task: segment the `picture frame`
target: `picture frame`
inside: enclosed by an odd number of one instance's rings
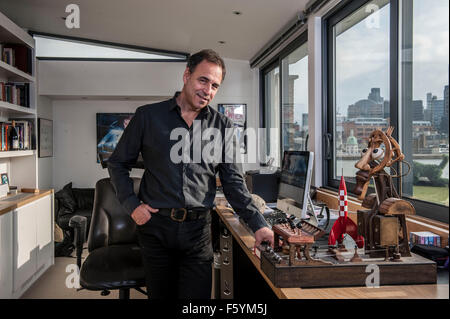
[[[38,157],[40,158],[49,157],[53,157],[53,121],[48,119],[42,118],[38,118],[38,133],[39,131],[38,140]]]
[[[6,173],[2,173],[0,176],[0,198],[6,197],[9,191],[9,181],[8,174]]]
[[[97,149],[97,163],[101,164],[102,168],[106,168],[108,159],[112,154],[125,129],[133,117],[135,113],[96,113]],[[139,155],[135,168],[143,168],[143,160],[141,155]]]
[[[247,154],[247,137],[243,134],[247,128],[247,105],[242,103],[228,103],[226,104],[218,104],[218,111],[226,116],[232,120],[234,127],[238,128],[239,132],[238,131],[239,136],[240,150],[241,154]]]
[[[3,173],[0,175],[1,177],[1,185],[9,185],[9,180],[8,175],[7,173]]]

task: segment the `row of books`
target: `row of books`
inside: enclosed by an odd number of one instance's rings
[[[0,43],[0,47],[1,59],[2,61],[15,67],[22,71],[27,73],[31,75],[32,73],[32,53],[31,49],[30,49],[25,46],[20,44],[16,44]]]
[[[28,150],[32,149],[33,145],[32,141],[33,133],[33,124],[31,121],[21,120],[15,120],[15,128],[19,138],[19,150]],[[1,128],[1,151],[8,151],[12,150],[11,140],[11,136],[12,122],[0,122]]]
[[[410,232],[410,244],[411,246],[417,244],[428,245],[432,246],[441,247],[441,240],[440,236],[431,232],[427,231],[422,231],[424,232]]]
[[[29,98],[30,94],[30,88],[29,83],[16,83],[0,82],[0,101],[8,102],[14,104],[30,108],[30,102]]]

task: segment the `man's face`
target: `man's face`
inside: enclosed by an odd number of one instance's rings
[[[204,60],[197,65],[193,73],[190,73],[187,67],[183,76],[184,86],[184,90],[188,104],[197,111],[208,105],[212,100],[217,92],[222,80],[222,71],[221,67],[213,63]]]

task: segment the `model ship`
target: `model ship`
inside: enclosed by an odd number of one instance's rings
[[[399,196],[392,179],[403,177],[394,170],[394,163],[398,168],[404,163],[409,167],[397,142],[392,136],[393,128],[389,127],[385,132],[376,129],[370,134],[367,148],[363,149],[361,158],[354,166],[360,170],[356,173],[357,184],[354,192],[362,201],[363,210],[358,210],[356,225],[348,216],[346,183],[342,175],[339,193],[339,217],[335,222],[330,232],[327,247],[319,246],[316,241],[325,234],[324,230],[307,220],[296,221],[295,216],[288,216],[272,227],[274,234],[274,249],[269,246],[261,247],[261,268],[278,287],[318,287],[363,286],[367,284],[368,270],[375,265],[379,268],[380,285],[399,284],[415,284],[436,283],[436,263],[410,252],[408,242],[406,216],[415,214],[414,206]],[[354,247],[349,248],[343,245],[346,236],[353,239]],[[371,179],[374,183],[375,194],[367,194]],[[388,167],[395,172],[394,176],[385,171]]]

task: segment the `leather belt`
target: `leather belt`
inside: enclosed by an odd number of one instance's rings
[[[154,214],[159,214],[163,216],[169,217],[174,221],[179,222],[196,220],[205,218],[209,212],[209,209],[196,209],[176,208],[160,208],[158,212]]]

